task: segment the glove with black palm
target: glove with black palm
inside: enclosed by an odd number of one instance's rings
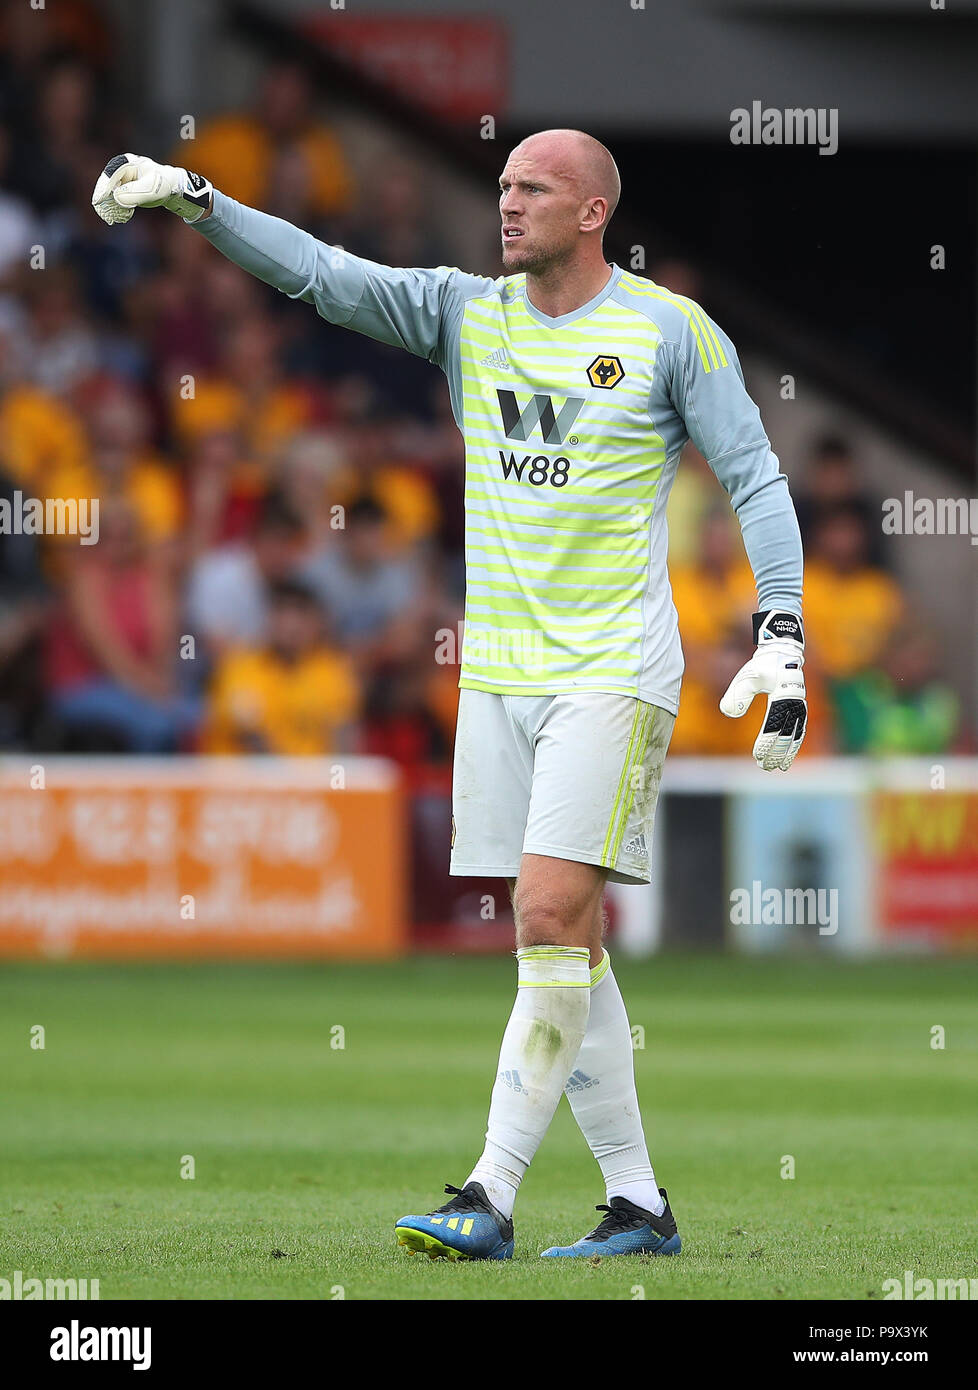
[[[763,770],[788,770],[803,743],[807,721],[806,689],[802,669],[804,662],[804,635],[800,618],[788,612],[770,611],[753,615],[753,624],[756,652],[734,678],[720,702],[720,711],[728,717],[741,718],[757,694],[768,694],[768,700],[764,723],[753,747],[754,758]]]
[[[208,211],[213,190],[212,184],[202,176],[178,167],[160,164],[145,156],[130,154],[119,154],[108,161],[96,184],[92,199],[93,208],[106,223],[113,224],[129,221],[137,207],[163,207],[190,221],[196,221]]]

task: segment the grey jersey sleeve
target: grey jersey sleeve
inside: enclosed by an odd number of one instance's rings
[[[455,356],[457,332],[464,298],[484,282],[452,268],[400,269],[380,265],[324,243],[286,221],[253,209],[215,191],[212,215],[191,225],[233,262],[290,297],[311,304],[328,322],[360,332],[385,344],[401,347],[448,370]]]
[[[671,399],[690,436],[727,492],[740,523],[745,547],[757,584],[759,611],[781,609],[802,615],[803,556],[800,533],[787,482],[762,425],[759,410],[746,389],[737,353],[730,339],[698,306],[686,301],[694,312],[686,318],[676,344],[671,381]]]

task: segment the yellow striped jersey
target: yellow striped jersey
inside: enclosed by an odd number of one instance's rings
[[[216,194],[213,214],[194,225],[226,255],[292,297],[312,303],[326,320],[412,351],[441,367],[448,379],[455,417],[465,441],[466,605],[460,686],[518,696],[585,690],[631,695],[677,712],[683,661],[667,571],[665,506],[682,447],[692,438],[731,497],[757,581],[759,608],[801,612],[802,547],[787,484],[750,397],[732,343],[696,303],[614,265],[601,292],[574,312],[553,318],[534,307],[523,275],[488,279],[451,268],[399,269],[382,266],[320,242],[290,225]]]

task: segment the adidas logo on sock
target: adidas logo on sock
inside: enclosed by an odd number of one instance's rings
[[[528,1094],[528,1090],[522,1084],[518,1071],[514,1070],[501,1071],[498,1076],[501,1081],[517,1094]]]
[[[564,1088],[566,1093],[577,1092],[587,1089],[600,1084],[598,1079],[587,1076],[584,1072],[579,1069],[575,1069],[571,1074]]]
[[[493,368],[501,370],[511,370],[511,366],[504,350],[498,349],[490,353],[481,360],[481,364]]]

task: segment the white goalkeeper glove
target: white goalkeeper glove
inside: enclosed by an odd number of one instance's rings
[[[728,717],[739,718],[746,712],[757,694],[769,694],[764,724],[754,744],[753,756],[763,770],[788,770],[802,745],[807,723],[806,689],[802,669],[804,661],[804,636],[801,621],[794,613],[768,611],[753,616],[754,639],[758,647],[753,656],[736,675],[720,701],[720,711]]]
[[[129,221],[137,207],[163,207],[189,221],[196,221],[207,211],[213,191],[211,183],[200,175],[178,167],[160,164],[146,157],[132,154],[120,154],[109,160],[97,182],[92,197],[93,209],[107,223],[112,224]]]

